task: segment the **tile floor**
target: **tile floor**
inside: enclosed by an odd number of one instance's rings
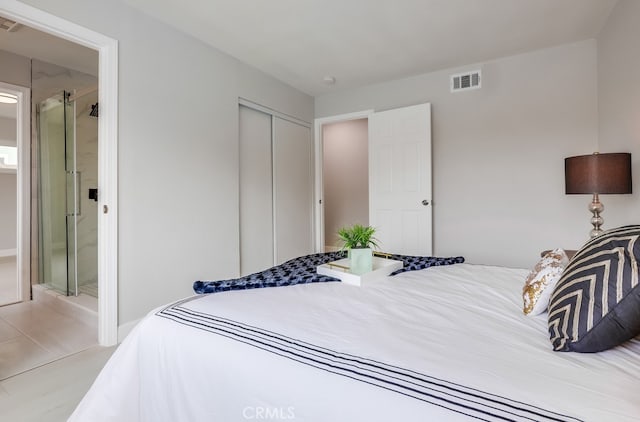
[[[0,421],[41,422],[66,421],[115,349],[97,346],[97,299],[84,294],[74,297],[66,297],[41,285],[35,286],[33,290],[34,300],[16,304],[16,256],[0,256]]]
[[[0,305],[17,302],[17,281],[16,258],[15,256],[0,256]]]
[[[0,381],[14,375],[97,345],[97,298],[84,295],[68,298],[40,285],[33,287],[34,301],[14,303],[17,299],[16,270],[16,256],[1,256],[0,261]]]
[[[76,297],[66,297],[41,285],[34,286],[33,295],[35,300],[1,306],[15,301],[16,257],[0,257],[0,417],[0,421],[66,421],[88,389],[99,372],[115,349],[97,346],[97,299],[83,294]]]
[[[66,421],[89,388],[106,362],[115,350],[115,346],[107,348],[97,346],[7,379],[0,382],[0,421],[33,422],[61,422]]]
[[[51,362],[97,345],[97,328],[91,324],[80,321],[73,317],[57,311],[53,308],[37,301],[30,301],[21,303],[0,307],[0,380]]]

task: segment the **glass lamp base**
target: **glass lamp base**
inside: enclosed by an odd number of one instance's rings
[[[600,235],[604,232],[601,228],[604,221],[600,215],[604,210],[604,206],[599,200],[598,194],[594,194],[591,202],[588,207],[589,211],[592,212],[593,216],[591,219],[591,224],[593,225],[593,229],[590,232],[590,237],[592,238]]]

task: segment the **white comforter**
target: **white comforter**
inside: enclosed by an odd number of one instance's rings
[[[230,292],[200,296],[156,310],[143,320],[118,348],[70,419],[74,421],[216,421],[277,420],[308,421],[419,421],[498,420],[627,421],[640,420],[640,342],[636,339],[616,349],[596,354],[557,353],[550,349],[545,316],[525,317],[522,313],[521,289],[527,270],[459,264],[405,273],[357,287],[334,282]]]

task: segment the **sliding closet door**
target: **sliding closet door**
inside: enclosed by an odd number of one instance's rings
[[[274,174],[275,245],[276,249],[276,265],[298,256],[309,254],[313,252],[313,238],[312,234],[313,220],[312,206],[313,176],[311,130],[309,128],[274,116],[273,158]]]
[[[240,195],[240,274],[245,275],[263,270],[272,266],[274,258],[273,225],[272,180],[272,116],[262,112],[240,105],[239,110]]]

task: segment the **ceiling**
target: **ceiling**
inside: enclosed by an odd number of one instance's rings
[[[7,32],[6,28],[13,26],[5,22],[11,22],[0,16],[0,49],[32,59],[36,59],[96,76],[98,75],[98,52],[94,50],[48,34],[23,25],[17,25]],[[16,105],[0,103],[0,117],[16,119],[17,109]]]
[[[220,50],[312,96],[448,68],[458,67],[543,48],[593,38],[597,35],[617,0],[398,0],[387,1],[351,0],[185,0],[178,2],[167,0],[122,0],[128,4],[215,47]],[[98,53],[93,50],[24,26],[12,31],[0,30],[0,49],[94,75],[98,75]],[[323,79],[327,76],[335,77],[335,84],[327,84]]]
[[[98,76],[98,52],[94,50],[20,24],[12,32],[0,28],[0,49],[29,58],[36,59],[92,75]]]
[[[519,53],[596,37],[617,0],[392,0],[388,1],[356,0],[186,0],[123,0],[124,2],[217,48],[312,96],[433,71],[486,61]],[[335,77],[335,85],[329,85],[322,80],[326,75]]]

